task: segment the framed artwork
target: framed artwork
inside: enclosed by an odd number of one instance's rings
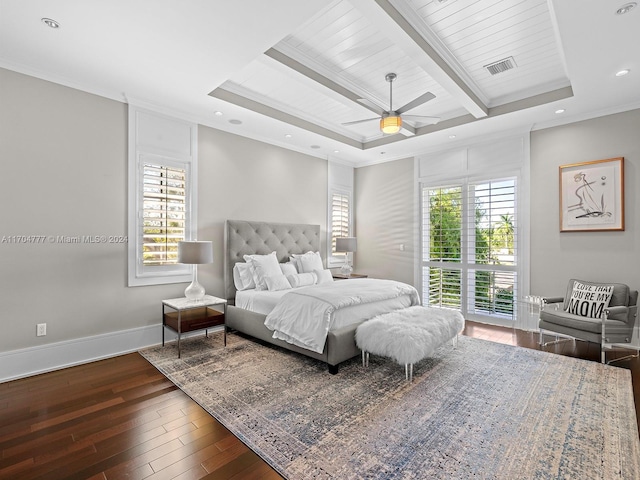
[[[560,196],[560,232],[581,231],[624,231],[624,157],[607,159],[559,166]]]

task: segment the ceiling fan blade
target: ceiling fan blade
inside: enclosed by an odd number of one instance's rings
[[[376,113],[381,116],[386,112],[384,109],[375,103],[367,99],[363,98],[358,98],[360,99],[357,99],[359,103],[366,107],[370,110]]]
[[[340,125],[346,126],[358,124],[367,122],[375,120],[380,120],[379,116],[374,118],[371,118],[367,119],[359,120],[343,123]]]
[[[420,96],[397,110],[396,109],[397,113],[401,114],[419,106],[435,98],[435,95],[430,92],[426,92],[426,93]]]
[[[419,121],[417,122],[428,124],[434,124],[439,122],[440,121],[440,117],[423,116],[415,115],[403,115],[402,117],[403,119],[412,120]]]

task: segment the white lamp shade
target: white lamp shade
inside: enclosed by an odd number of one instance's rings
[[[357,244],[356,237],[340,237],[336,239],[336,252],[357,252]]]
[[[213,262],[213,256],[212,241],[180,241],[178,244],[178,262],[185,264],[204,264]]]

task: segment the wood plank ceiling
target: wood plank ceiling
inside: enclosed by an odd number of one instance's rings
[[[546,0],[336,0],[215,90],[210,95],[356,147],[366,149],[420,135],[572,96],[556,29]],[[382,111],[395,110],[427,92],[431,92],[435,98],[409,111],[406,115],[439,117],[440,121],[433,124],[403,116],[404,127],[398,135],[382,135],[377,119]],[[486,66],[508,59],[514,68],[492,75]],[[390,107],[390,88],[384,76],[392,71],[398,77],[393,83],[393,105]],[[342,124],[365,119],[373,120],[353,125]]]

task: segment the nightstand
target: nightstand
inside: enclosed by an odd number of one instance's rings
[[[368,275],[364,274],[360,274],[354,273],[348,276],[341,273],[333,273],[332,271],[332,274],[333,278],[337,280],[346,279],[367,278],[368,278]]]
[[[164,300],[162,302],[162,316],[163,320],[162,329],[162,344],[164,347],[165,339],[165,328],[169,328],[178,334],[178,359],[181,355],[180,341],[181,334],[204,329],[207,336],[209,328],[222,325],[224,326],[224,344],[226,347],[226,338],[227,328],[225,322],[227,300],[209,295],[205,295],[203,299],[198,301],[191,301],[184,297]],[[174,310],[170,312],[165,311],[166,307]]]

